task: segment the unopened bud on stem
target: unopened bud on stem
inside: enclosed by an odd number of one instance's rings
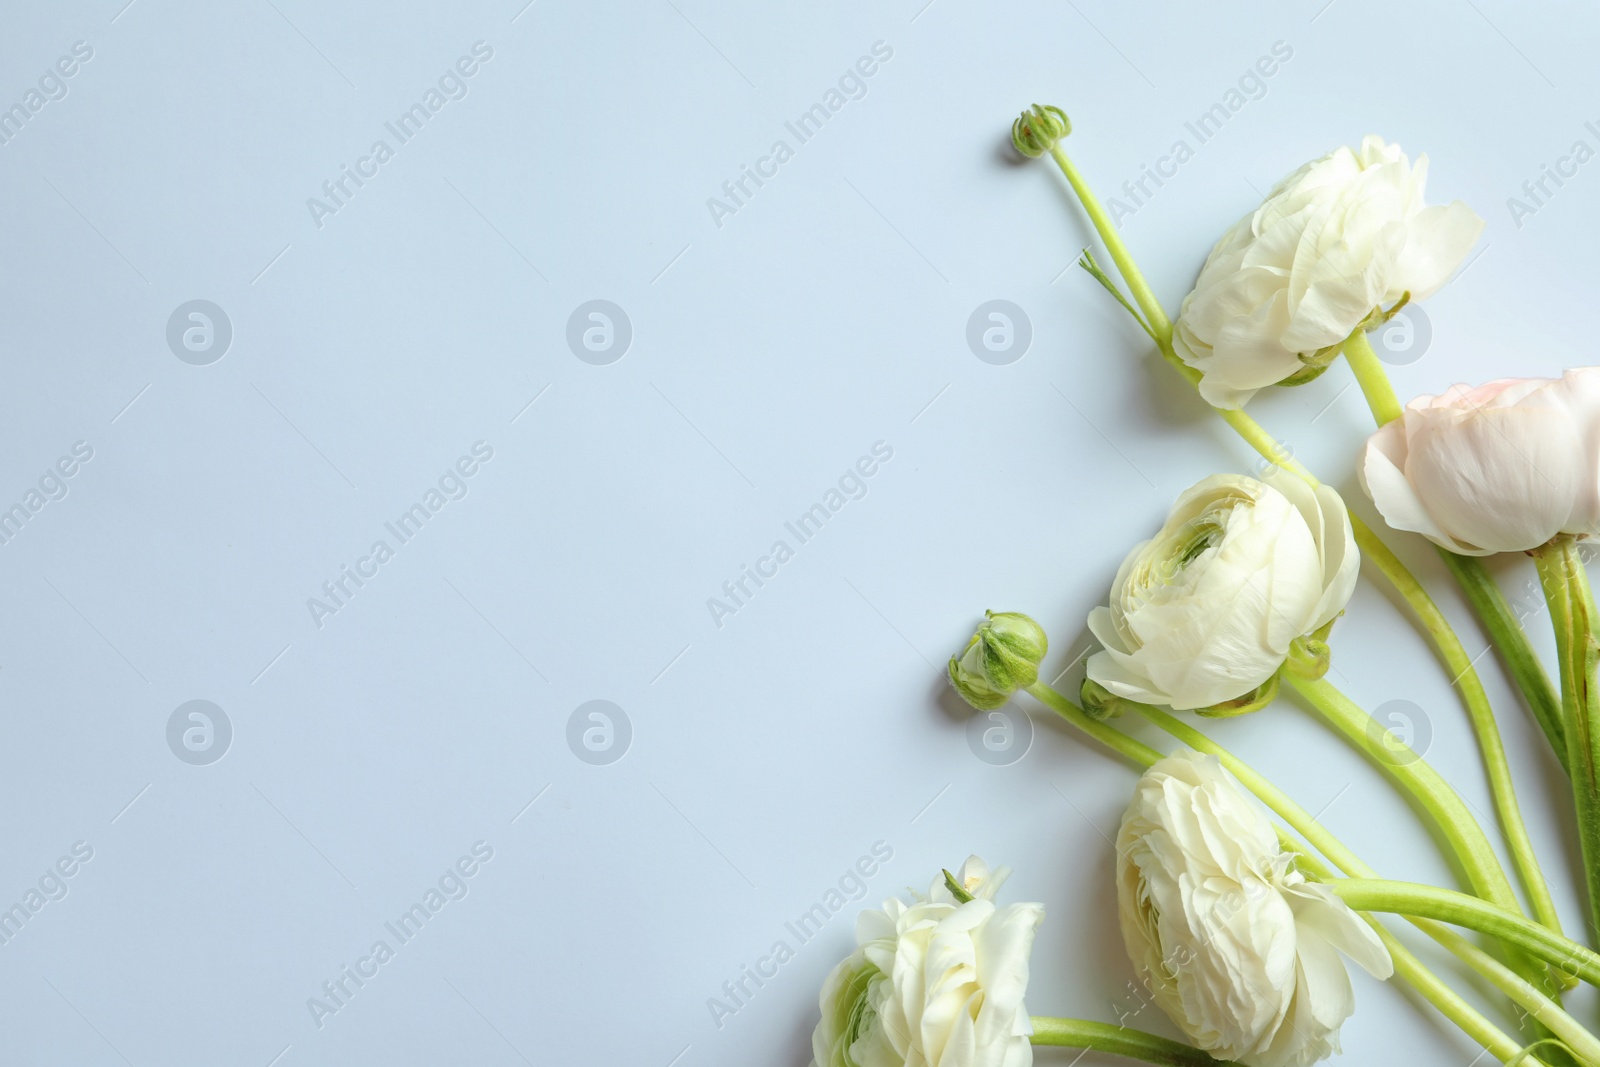
[[[1034,620],[1023,614],[986,612],[986,623],[979,628],[959,657],[951,657],[948,670],[952,685],[965,700],[978,710],[992,710],[1005,704],[1013,691],[1034,684],[1038,676],[1038,667],[1047,651],[1047,636]]]

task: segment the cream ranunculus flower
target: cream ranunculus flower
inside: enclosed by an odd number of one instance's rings
[[[1424,202],[1427,156],[1412,164],[1398,147],[1369,135],[1357,150],[1345,147],[1305,165],[1278,184],[1261,206],[1235,224],[1214,246],[1192,291],[1184,300],[1173,338],[1182,361],[1204,374],[1199,389],[1208,402],[1222,408],[1242,408],[1256,391],[1307,371],[1306,357],[1340,343],[1377,311],[1398,303],[1406,294],[1418,301],[1437,291],[1458,267],[1484,227],[1483,221],[1462,202],[1430,207]]]
[[[825,981],[820,1000],[822,1017],[812,1036],[815,1067],[1027,1067],[1032,1063],[1031,1024],[1023,999],[1029,979],[1029,957],[1044,910],[1040,903],[995,904],[992,899],[1009,872],[1005,867],[993,872],[975,855],[954,875],[966,899],[959,899],[940,879],[925,896],[908,904],[897,898],[859,916],[855,933],[859,947],[833,970]]]
[[[1122,931],[1128,952],[1156,1001],[1198,1048],[1257,1067],[1303,1067],[1339,1051],[1338,1029],[1354,1010],[1352,989],[1341,951],[1378,979],[1392,975],[1390,955],[1372,929],[1328,888],[1305,880],[1279,846],[1270,820],[1213,757],[1185,750],[1154,764],[1141,779],[1118,833],[1118,901]]]
[[[1476,388],[1457,385],[1441,396],[1421,396],[1407,405],[1402,417],[1385,425],[1368,440],[1357,467],[1363,487],[1391,527],[1422,534],[1451,551],[1471,555],[1536,549],[1560,533],[1587,536],[1600,535],[1600,367],[1570,370],[1560,379],[1501,379]]]
[[[1103,648],[1088,660],[1087,677],[1121,698],[1183,710],[1205,708],[1243,697],[1273,678],[1289,654],[1291,641],[1319,630],[1341,613],[1355,586],[1360,561],[1346,507],[1337,492],[1325,486],[1314,488],[1285,472],[1269,484],[1242,476],[1220,475],[1204,479],[1180,497],[1157,536],[1135,547],[1120,565],[1107,606],[1096,607],[1087,621]]]

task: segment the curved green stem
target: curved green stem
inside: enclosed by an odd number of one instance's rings
[[[1533,647],[1525,629],[1481,559],[1457,554],[1439,546],[1435,546],[1440,557],[1451,572],[1488,633],[1530,710],[1562,766],[1569,774],[1560,695]]]
[[[1489,782],[1495,809],[1520,879],[1528,893],[1534,915],[1558,931],[1560,921],[1522,819],[1504,747],[1492,709],[1472,661],[1454,630],[1415,577],[1356,515],[1349,516],[1360,549],[1407,602],[1431,638],[1461,692]],[[1051,151],[1151,326],[1163,358],[1193,384],[1200,380],[1200,373],[1182,362],[1173,348],[1171,324],[1102,205],[1058,142]],[[1357,331],[1345,343],[1346,354],[1371,404],[1398,415],[1400,406],[1364,333]],[[1316,485],[1318,481],[1306,467],[1284,454],[1283,447],[1242,410],[1213,409],[1262,457]]]
[[[1072,187],[1146,318],[1151,331],[1159,343],[1171,336],[1172,326],[1164,310],[1137,268],[1130,253],[1106,211],[1058,141],[1051,149],[1051,154]]]
[[[1036,682],[1025,690],[1086,734],[1142,767],[1147,767],[1163,757],[1160,752],[1115,728],[1088,715],[1077,705],[1043,682]]]
[[[1403,409],[1382,366],[1370,344],[1364,329],[1358,327],[1343,343],[1342,348],[1353,374],[1379,426],[1402,416]]]
[[[1589,1064],[1600,1064],[1600,1040],[1566,1011],[1560,1003],[1483,950],[1440,923],[1409,916],[1410,922],[1475,970],[1526,1012],[1529,1017],[1552,1033]]]
[[[1533,650],[1527,635],[1481,562],[1435,546],[1503,656],[1518,689],[1565,767],[1566,749],[1561,725],[1559,697]],[[1358,329],[1344,342],[1343,353],[1379,427],[1403,416],[1403,408],[1364,331]]]
[[[1600,1064],[1600,1041],[1564,1010],[1561,1005],[1486,952],[1441,923],[1409,916],[1407,921],[1480,973],[1534,1019],[1575,1049],[1591,1051],[1596,1055],[1584,1057],[1591,1062]],[[1516,1044],[1463,1001],[1429,971],[1413,980],[1407,973],[1421,962],[1370,913],[1362,913],[1362,917],[1375,931],[1391,953],[1397,975],[1410,982],[1438,1008],[1504,1062],[1516,1062]],[[1286,851],[1296,852],[1296,867],[1313,880],[1329,882],[1335,875],[1291,835],[1280,829],[1278,834]],[[1431,980],[1443,988],[1431,991],[1425,984]],[[1451,1012],[1466,1013],[1460,1020]],[[1488,1028],[1480,1034],[1471,1027]],[[1445,1002],[1434,1000],[1435,993]]]
[[[1367,755],[1409,793],[1421,805],[1444,836],[1476,894],[1506,909],[1521,912],[1519,903],[1486,835],[1458,794],[1432,766],[1325,679],[1309,680],[1285,671],[1285,680],[1302,695],[1319,715]]]
[[[1141,713],[1188,747],[1215,756],[1246,787],[1348,875],[1373,879],[1377,875],[1319,823],[1316,819],[1247,764],[1197,730],[1155,707],[1133,704]],[[1374,920],[1374,927],[1389,948],[1397,976],[1406,981],[1446,1017],[1503,1063],[1514,1060],[1522,1047],[1459,997],[1452,989]],[[1027,691],[1071,723],[1140,766],[1148,767],[1162,757],[1158,751],[1087,715],[1078,706],[1044,683],[1035,683]],[[1298,861],[1302,867],[1321,865],[1301,848],[1291,848],[1301,854]],[[1457,937],[1457,947],[1469,944]],[[1494,967],[1506,968],[1491,959]]]
[[[1334,880],[1326,884],[1353,909],[1432,919],[1481,932],[1518,947],[1562,971],[1600,987],[1600,954],[1552,931],[1538,923],[1475,896],[1423,884],[1362,878]]]
[[[1590,912],[1590,923],[1600,930],[1600,649],[1597,645],[1593,601],[1584,561],[1579,555],[1573,537],[1562,535],[1533,552],[1554,627],[1562,682],[1564,728]]]
[[[1393,552],[1356,515],[1349,516],[1364,559],[1372,563],[1406,601],[1436,647],[1446,667],[1452,673],[1474,731],[1499,822],[1520,880],[1527,891],[1534,916],[1557,933],[1561,930],[1560,919],[1522,816],[1506,752],[1494,712],[1471,657],[1433,599]]]
[[[1031,1016],[1034,1034],[1030,1038],[1032,1045],[1078,1048],[1104,1052],[1168,1067],[1239,1067],[1234,1062],[1215,1059],[1209,1053],[1175,1041],[1115,1024],[1045,1016]]]

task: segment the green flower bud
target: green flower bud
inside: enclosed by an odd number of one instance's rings
[[[1121,715],[1130,702],[1115,694],[1093,679],[1085,678],[1080,688],[1079,698],[1083,710],[1093,719],[1101,721]]]
[[[1195,709],[1195,714],[1207,717],[1220,718],[1237,716],[1257,711],[1267,706],[1277,697],[1280,685],[1280,675],[1276,672],[1256,688],[1236,698],[1207,707]]]
[[[1062,110],[1056,107],[1035,105],[1014,121],[1012,132],[1013,146],[1022,154],[1031,158],[1036,158],[1050,151],[1060,139],[1071,133],[1071,123]]]
[[[1331,661],[1331,650],[1327,641],[1312,635],[1308,635],[1291,641],[1290,650],[1284,668],[1298,677],[1314,681],[1323,677],[1328,671]]]
[[[1035,621],[1023,614],[986,612],[986,623],[979,628],[959,657],[952,657],[949,663],[949,675],[952,685],[965,700],[978,710],[992,710],[1005,704],[1014,690],[1030,686],[1037,681],[1039,665],[1047,651],[1047,636]]]

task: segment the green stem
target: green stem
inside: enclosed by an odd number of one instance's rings
[[[1487,953],[1440,922],[1408,916],[1409,922],[1478,972],[1527,1012],[1536,1022],[1544,1025],[1575,1049],[1592,1050],[1596,1055],[1589,1062],[1600,1063],[1600,1043],[1553,999]],[[1410,982],[1438,1008],[1504,1062],[1518,1054],[1514,1043],[1421,965],[1420,961],[1368,912],[1361,916],[1375,931],[1391,953],[1397,975]],[[1335,875],[1291,835],[1280,829],[1279,835],[1286,851],[1296,852],[1296,867],[1313,880],[1328,882]],[[1416,978],[1408,977],[1413,968],[1421,968],[1424,973]],[[1437,983],[1440,988],[1432,989],[1428,983]]]
[[[1360,878],[1376,878],[1376,874],[1304,809],[1241,760],[1199,731],[1157,708],[1147,705],[1133,704],[1141,713],[1189,748],[1213,755],[1246,787],[1348,875]],[[1374,922],[1394,961],[1396,976],[1409,983],[1444,1015],[1504,1063],[1516,1056],[1521,1047],[1463,1000],[1399,942]],[[1158,751],[1091,717],[1051,687],[1041,682],[1028,687],[1027,691],[1067,720],[1138,765],[1146,768],[1162,757]],[[1299,848],[1302,867],[1317,861]]]
[[[1172,326],[1164,310],[1137,268],[1130,253],[1106,211],[1058,141],[1051,149],[1051,154],[1077,195],[1139,306],[1143,311],[1151,331],[1159,343],[1171,336]]]
[[[1364,330],[1358,327],[1343,343],[1342,348],[1348,363],[1374,416],[1380,426],[1402,416],[1403,409],[1381,364],[1372,348]]]
[[[1045,1016],[1032,1016],[1033,1034],[1030,1040],[1033,1045],[1078,1048],[1104,1052],[1168,1067],[1239,1067],[1234,1062],[1215,1059],[1208,1053],[1178,1042],[1115,1024]]]
[[[1439,556],[1453,575],[1487,631],[1563,768],[1567,770],[1567,753],[1560,696],[1533,647],[1526,631],[1482,561],[1474,557],[1460,555],[1436,545]]]
[[[1433,642],[1459,690],[1477,741],[1495,810],[1520,880],[1527,891],[1534,916],[1554,931],[1561,932],[1560,919],[1521,813],[1509,761],[1495,715],[1476,668],[1453,628],[1423,586],[1390,549],[1357,516],[1349,516],[1364,559],[1373,564],[1405,600]]]
[[[1369,756],[1418,802],[1441,832],[1476,894],[1509,912],[1521,914],[1521,906],[1487,835],[1455,789],[1429,763],[1325,679],[1308,680],[1284,671],[1285,678],[1323,719]],[[1507,957],[1517,974],[1530,981],[1544,970],[1530,960],[1513,953]],[[1546,889],[1545,903],[1548,911],[1538,917],[1556,936],[1561,936],[1559,921]],[[1569,989],[1572,983],[1568,975],[1557,971],[1556,980]],[[1524,838],[1523,846],[1532,858],[1532,844]]]
[[[1444,836],[1476,894],[1508,910],[1521,912],[1519,903],[1486,835],[1458,794],[1432,766],[1325,679],[1309,680],[1287,671],[1283,675],[1321,717],[1365,753],[1420,804]]]
[[[1594,628],[1593,601],[1585,567],[1572,536],[1562,535],[1533,552],[1555,631],[1562,684],[1564,729],[1577,818],[1577,825],[1588,891],[1591,925],[1600,930],[1600,677],[1596,677],[1600,659]]]
[[[1325,883],[1351,907],[1359,911],[1380,912],[1431,919],[1475,930],[1516,946],[1562,971],[1600,987],[1600,953],[1553,932],[1540,924],[1474,896],[1432,886],[1391,880],[1361,878],[1335,880]]]
[[[1492,709],[1472,661],[1459,638],[1418,580],[1356,515],[1349,517],[1360,549],[1409,604],[1434,643],[1460,690],[1485,768],[1495,809],[1520,879],[1528,893],[1535,916],[1555,930],[1560,930],[1559,918],[1522,818],[1504,747]],[[1182,362],[1173,349],[1171,325],[1106,211],[1059,143],[1051,151],[1151,326],[1163,358],[1195,385],[1201,374]],[[1374,410],[1401,410],[1384,372],[1364,334],[1357,331],[1345,343],[1346,354]],[[1242,410],[1213,409],[1261,456],[1317,486],[1318,481],[1307,468],[1287,456],[1278,442]]]
[[[1568,1013],[1559,1003],[1486,952],[1443,925],[1433,921],[1410,917],[1409,921],[1480,974],[1526,1012],[1536,1022],[1578,1053],[1584,1063],[1600,1064],[1600,1040]]]
[[[1480,561],[1459,555],[1437,545],[1439,554],[1450,570],[1501,653],[1527,705],[1565,767],[1566,747],[1560,723],[1560,699],[1532,648],[1526,632],[1511,611],[1503,595]],[[1343,353],[1379,427],[1403,416],[1403,409],[1384,370],[1363,330],[1358,329],[1344,342]]]
[[[1077,705],[1043,682],[1037,682],[1026,688],[1027,692],[1086,734],[1142,767],[1147,767],[1163,757],[1161,753],[1115,728],[1088,715]]]

